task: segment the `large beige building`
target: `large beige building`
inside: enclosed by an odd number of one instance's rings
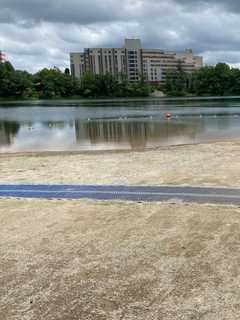
[[[73,76],[80,78],[86,73],[101,74],[105,74],[109,73],[119,78],[119,80],[124,77],[130,82],[137,82],[144,78],[147,82],[164,84],[166,81],[166,76],[168,72],[176,70],[181,66],[182,70],[186,72],[192,72],[204,66],[202,57],[194,55],[191,49],[188,49],[180,53],[155,49],[143,49],[139,39],[126,39],[125,44],[123,48],[91,48],[85,49],[83,53],[70,53],[70,58],[71,72]]]
[[[6,58],[5,54],[1,51],[0,52],[0,63],[1,63],[5,62]]]

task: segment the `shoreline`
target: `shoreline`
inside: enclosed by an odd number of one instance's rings
[[[163,101],[167,100],[171,101],[180,100],[219,100],[236,99],[240,99],[240,95],[238,96],[232,96],[228,95],[226,96],[181,96],[175,97],[171,96],[153,97],[155,96],[143,97],[118,97],[86,98],[75,98],[77,97],[70,98],[48,99],[16,99],[12,98],[2,99],[0,97],[0,105],[4,102],[11,104],[12,103],[29,103],[54,102],[60,101],[73,102],[78,102],[78,101],[83,103],[94,102],[111,102],[138,101],[147,101],[151,100],[155,101],[159,100]]]
[[[152,147],[137,150],[129,149],[120,149],[98,150],[61,150],[31,151],[27,151],[5,152],[0,152],[0,158],[9,157],[20,157],[24,156],[35,157],[41,156],[45,157],[52,156],[57,156],[85,155],[119,154],[124,153],[146,153],[154,151],[163,151],[171,149],[187,147],[188,146],[212,145],[217,144],[235,144],[240,143],[240,138],[225,140],[210,140],[205,142],[187,143],[183,144],[171,145]]]

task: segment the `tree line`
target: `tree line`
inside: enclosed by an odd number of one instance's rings
[[[91,98],[104,97],[148,97],[151,91],[151,87],[142,81],[140,83],[132,84],[128,83],[124,78],[120,82],[110,74],[102,75],[97,75],[87,74],[82,77],[81,81],[72,77],[68,68],[63,72],[57,68],[49,69],[46,68],[34,74],[31,74],[25,71],[15,70],[9,61],[4,63],[0,63],[0,98],[15,98],[24,99],[33,98],[44,99],[71,98],[78,97]]]
[[[34,98],[38,99],[77,98],[81,97],[86,98],[111,97],[148,97],[154,88],[148,84],[143,79],[138,83],[129,83],[126,78],[121,77],[121,81],[110,74],[102,75],[85,74],[81,79],[81,81],[72,77],[68,68],[63,72],[57,68],[49,69],[46,68],[34,74],[31,74],[25,71],[15,70],[10,62],[0,63],[0,98],[16,98],[23,99]],[[219,63],[215,66],[205,66],[192,73],[187,73],[182,70],[181,65],[175,70],[168,72],[165,85],[160,87],[156,85],[155,88],[165,92],[167,96],[184,96],[188,95],[197,96],[211,96],[240,95],[240,70],[235,68],[230,68],[226,63]]]
[[[167,78],[166,85],[164,89],[167,95],[174,96],[184,96],[188,95],[199,96],[219,96],[236,95],[240,95],[240,70],[236,68],[232,68],[228,65],[224,63],[219,63],[215,66],[205,66],[196,71],[192,73],[187,73],[183,71],[180,64],[176,71],[167,73]]]

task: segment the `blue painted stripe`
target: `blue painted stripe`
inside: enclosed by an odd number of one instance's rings
[[[47,185],[41,184],[42,185],[17,184],[15,185],[11,184],[0,184],[0,191],[8,189],[9,190],[37,190],[42,191],[40,190],[59,191],[87,191],[85,190],[94,191],[113,191],[117,192],[126,191],[133,192],[131,191],[140,192],[161,192],[162,190],[165,192],[171,192],[176,191],[182,193],[191,191],[192,192],[204,192],[214,194],[218,194],[233,193],[240,192],[240,189],[217,188],[195,187],[187,187],[177,186],[179,187],[171,186],[141,186],[107,185]]]
[[[111,186],[89,185],[19,185],[12,185],[0,184],[0,197],[5,198],[9,197],[14,198],[25,198],[48,199],[82,199],[105,200],[146,201],[166,201],[172,199],[188,202],[211,203],[240,204],[240,189],[209,188],[189,187],[183,187],[155,186],[151,187],[143,186]]]

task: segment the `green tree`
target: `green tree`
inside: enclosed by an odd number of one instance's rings
[[[65,72],[64,70],[65,75],[70,75],[70,69],[69,68],[65,68]]]
[[[184,72],[182,66],[181,62],[179,62],[179,63],[176,70],[174,69],[171,70],[167,73],[166,80],[165,90],[169,95],[178,96],[186,95],[187,89],[189,85],[189,78],[188,74]]]
[[[34,81],[35,87],[38,93],[40,98],[54,98],[69,97],[75,94],[77,88],[75,80],[68,74],[63,73],[58,69],[57,68],[51,69],[47,69],[45,68],[39,72],[34,75]]]
[[[228,94],[231,92],[231,75],[232,71],[228,65],[223,63],[220,63],[215,66],[206,66],[195,72],[193,76],[193,82],[192,91],[198,95],[218,95],[220,96]]]
[[[12,65],[8,62],[0,64],[0,97],[6,97],[27,98],[32,96],[36,93],[35,92],[32,79],[32,75],[24,71],[15,70]]]

